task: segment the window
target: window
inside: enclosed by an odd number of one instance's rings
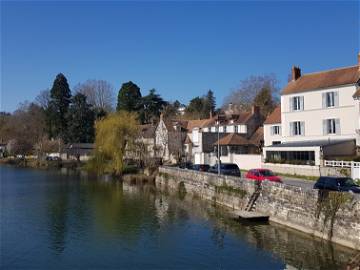
[[[274,145],[281,144],[281,141],[272,141],[272,145]]]
[[[272,130],[271,134],[274,135],[280,135],[280,126],[276,125],[278,126],[272,126],[272,129],[271,132]]]
[[[238,133],[238,126],[236,124],[234,127],[234,132],[237,133]]]
[[[225,134],[227,130],[227,126],[223,126],[223,131]]]
[[[290,123],[290,134],[294,136],[295,134],[295,136],[304,135],[305,133],[305,123],[303,122],[298,121]]]
[[[334,92],[330,92],[326,93],[326,103],[327,107],[334,107],[335,105],[335,97]]]
[[[290,106],[291,104],[291,111],[299,111],[304,110],[304,97],[302,96],[294,96],[296,97],[292,97],[292,100]]]
[[[331,134],[339,134],[340,132],[340,123],[339,119],[326,119],[324,120],[323,121],[323,125],[324,135]]]
[[[338,100],[339,100],[338,96],[338,92],[334,91],[332,92],[327,92],[322,94],[323,104],[323,108],[326,108],[337,107],[339,102]]]

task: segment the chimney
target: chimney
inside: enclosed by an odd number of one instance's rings
[[[253,105],[252,107],[252,111],[251,109],[252,114],[260,114],[260,107],[255,105]]]
[[[299,67],[293,66],[292,69],[292,81],[295,81],[301,77],[301,69]]]

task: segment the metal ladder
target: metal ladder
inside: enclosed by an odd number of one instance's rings
[[[251,196],[245,208],[245,211],[251,212],[251,211],[255,210],[256,204],[256,202],[260,195],[262,188],[261,183],[260,181],[256,181],[256,187],[254,192]]]

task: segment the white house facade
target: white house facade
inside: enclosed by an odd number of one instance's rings
[[[292,79],[282,91],[281,100],[281,105],[269,116],[264,125],[264,134],[265,146],[263,150],[264,158],[268,163],[274,163],[319,166],[324,158],[333,157],[355,156],[360,146],[359,132],[360,128],[360,107],[358,98],[360,75],[360,55],[358,65],[354,66],[301,75],[301,69],[293,66],[292,73]]]

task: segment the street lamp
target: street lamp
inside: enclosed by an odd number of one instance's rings
[[[220,147],[219,138],[220,140],[219,131],[219,127],[220,121],[218,116],[217,125],[217,133],[218,137],[217,135],[218,139],[217,151],[218,169],[218,176],[220,176]]]

